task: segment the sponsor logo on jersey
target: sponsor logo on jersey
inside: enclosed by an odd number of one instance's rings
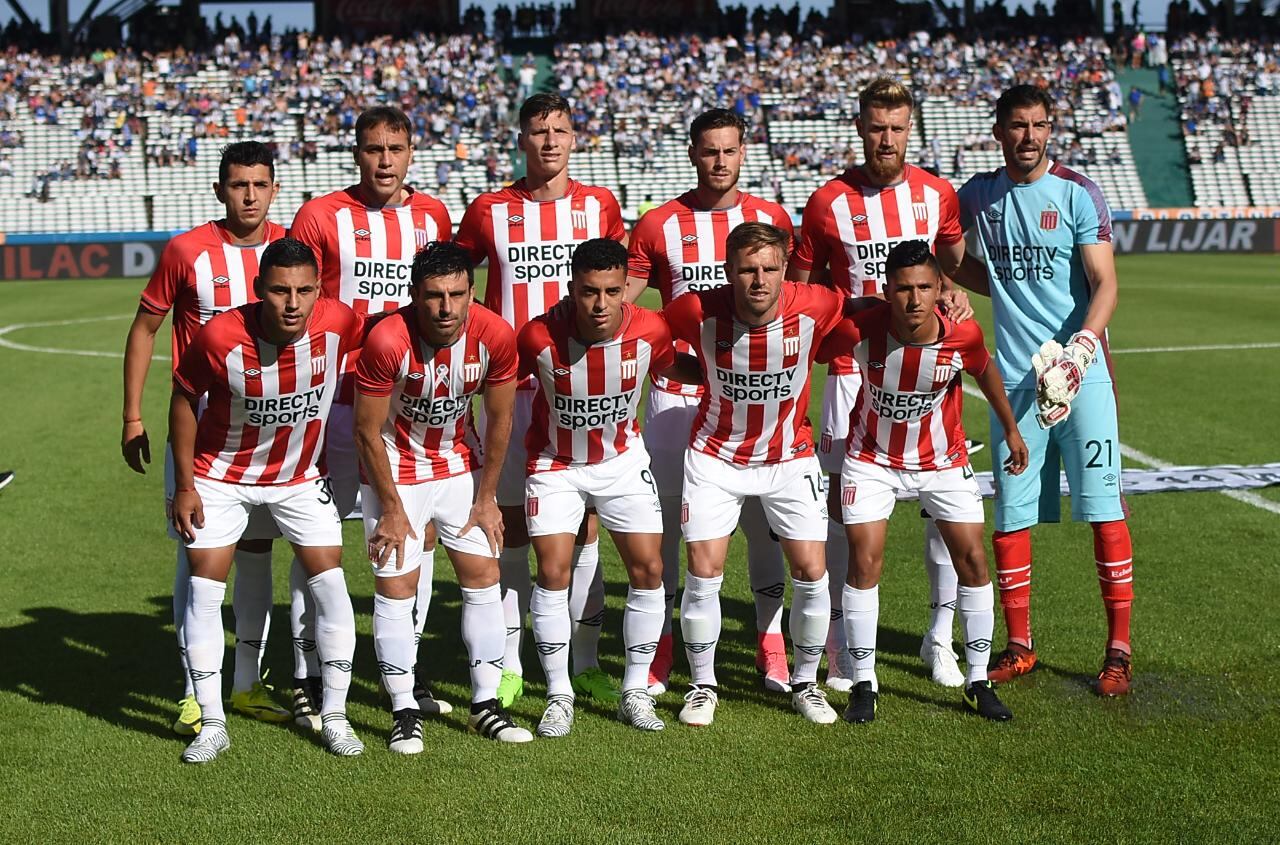
[[[272,397],[243,397],[245,422],[255,426],[287,426],[319,418],[326,387],[322,385],[304,391]]]
[[[1048,209],[1042,211],[1040,217],[1040,229],[1050,231],[1057,229],[1059,218],[1059,214],[1058,210]]]
[[[631,418],[639,392],[639,388],[613,395],[578,397],[556,394],[550,398],[556,425],[561,428],[572,429],[584,429],[599,428],[606,425],[625,422]]]

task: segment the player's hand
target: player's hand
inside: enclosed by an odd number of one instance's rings
[[[956,288],[942,293],[939,298],[939,303],[948,317],[955,322],[960,322],[974,318],[974,312],[967,294],[964,290]]]
[[[402,508],[391,510],[385,511],[378,521],[373,534],[369,537],[367,548],[370,561],[379,569],[386,565],[393,552],[396,556],[396,570],[402,569],[404,561],[404,550],[408,538],[418,538]]]
[[[122,454],[127,465],[136,472],[145,475],[146,471],[143,464],[149,464],[151,460],[148,435],[141,420],[123,423],[121,443]]]
[[[188,543],[195,541],[195,530],[204,528],[204,520],[203,503],[198,493],[194,490],[189,489],[176,492],[172,504],[172,520],[175,528],[184,541]]]
[[[1019,431],[1016,428],[1006,434],[1005,441],[1009,451],[1009,456],[1002,465],[1009,475],[1020,475],[1027,467],[1029,456],[1028,449]]]
[[[485,534],[488,539],[494,558],[498,556],[503,546],[503,522],[500,510],[494,500],[481,501],[475,503],[471,509],[468,521],[459,532],[459,536],[465,536],[473,527],[479,527]]]

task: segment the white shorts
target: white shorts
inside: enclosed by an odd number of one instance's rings
[[[358,458],[354,438],[354,409],[352,405],[333,403],[326,427],[325,468],[333,488],[337,507],[344,518],[351,514],[356,504],[361,483],[358,466]]]
[[[824,386],[821,425],[821,430],[817,445],[817,455],[823,471],[831,475],[837,475],[842,472],[850,421],[850,416],[856,402],[862,381],[861,372],[845,375],[833,375],[829,373]]]
[[[728,537],[738,524],[744,499],[751,496],[758,497],[773,531],[780,539],[826,541],[828,524],[826,478],[816,458],[812,456],[761,466],[741,466],[689,449],[685,458],[681,518],[683,537],[690,542]]]
[[[410,524],[418,538],[406,538],[404,567],[397,569],[394,552],[382,569],[374,568],[374,575],[381,577],[392,577],[419,569],[424,553],[422,539],[426,525],[430,522],[436,526],[440,543],[448,550],[488,558],[494,556],[487,537],[479,527],[473,527],[465,536],[458,536],[469,517],[480,475],[478,471],[409,485],[395,485]],[[366,540],[372,534],[382,513],[381,503],[370,485],[361,485],[361,495]]]
[[[595,508],[601,524],[611,532],[661,534],[663,530],[661,510],[647,452],[638,442],[620,455],[597,464],[535,473],[527,478],[525,508],[529,535],[577,534],[587,507]]]
[[[684,475],[683,463],[700,400],[696,397],[673,394],[651,387],[647,398],[643,434],[646,448],[650,455],[651,467],[660,497],[676,497],[682,495]]]
[[[969,465],[940,470],[912,472],[889,468],[849,457],[846,461],[841,476],[841,497],[843,521],[846,525],[886,520],[893,511],[898,491],[917,492],[920,507],[936,520],[961,523],[983,523],[985,518],[981,491]]]
[[[249,523],[250,515],[255,506],[264,506],[287,540],[295,545],[313,547],[341,547],[343,543],[341,523],[328,478],[291,485],[248,485],[232,484],[196,477],[194,486],[203,503],[204,528],[195,529],[195,540],[187,544],[189,548],[219,548],[235,544],[244,533]]]
[[[239,539],[252,540],[272,540],[281,536],[280,530],[266,507],[258,506],[251,510],[248,525]],[[173,453],[170,444],[166,441],[164,459],[164,477],[165,517],[168,535],[172,539],[177,540],[181,539],[171,519],[172,502],[176,488],[176,480]]]
[[[537,390],[517,390],[514,404],[512,429],[503,466],[500,474],[496,497],[499,507],[523,507],[525,500],[525,491],[527,454],[525,443],[526,434],[531,424],[532,406]],[[482,405],[479,417],[479,432],[483,443],[487,422]]]

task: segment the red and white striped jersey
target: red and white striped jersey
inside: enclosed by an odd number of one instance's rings
[[[810,197],[803,213],[801,234],[792,259],[792,266],[807,271],[829,266],[831,285],[851,296],[883,296],[885,259],[892,246],[906,240],[924,240],[931,245],[956,243],[962,240],[957,193],[948,181],[908,164],[901,182],[885,187],[871,184],[861,168],[852,168],[824,185]],[[836,375],[856,372],[847,356],[833,360],[830,371]]]
[[[566,298],[544,315],[532,320],[520,330],[517,341],[520,376],[532,376],[540,389],[534,399],[531,422],[526,438],[529,473],[598,464],[623,453],[640,439],[638,408],[644,379],[650,371],[666,369],[675,361],[670,331],[660,315],[631,304],[624,304],[622,324],[616,336],[605,342],[584,345],[577,337],[573,303]]]
[[[175,386],[192,397],[209,393],[208,407],[198,423],[194,465],[195,475],[213,480],[246,485],[289,485],[317,479],[327,420],[335,395],[343,358],[359,343],[360,320],[341,302],[318,299],[305,332],[289,346],[277,346],[261,336],[258,319],[259,303],[246,304],[213,318],[192,340],[173,375]]]
[[[286,229],[272,222],[266,222],[262,244],[251,246],[234,245],[222,221],[210,221],[171,239],[163,251],[158,264],[140,298],[140,307],[152,315],[165,316],[172,310],[172,365],[175,370],[186,348],[200,328],[219,313],[256,300],[253,283],[258,274],[258,263],[262,252],[269,243],[286,235]]]
[[[820,343],[841,319],[846,296],[821,286],[783,282],[778,317],[763,326],[752,327],[735,320],[731,286],[684,294],[663,311],[674,338],[690,343],[702,365],[706,385],[692,429],[690,448],[739,465],[767,465],[814,454],[811,426],[807,416],[811,368]]]
[[[962,421],[963,395],[960,374],[962,370],[977,378],[991,362],[980,326],[974,319],[956,323],[938,312],[942,332],[935,343],[920,345],[902,343],[890,330],[890,306],[886,303],[843,320],[819,350],[819,362],[850,351],[864,374],[858,397],[851,413],[847,454],[858,460],[912,472],[940,470],[969,464]]]
[[[367,396],[391,396],[388,415],[380,429],[396,484],[414,484],[470,472],[481,467],[481,454],[471,415],[472,398],[487,387],[509,383],[516,375],[515,335],[505,322],[479,304],[471,304],[463,331],[450,347],[431,346],[419,331],[414,306],[407,306],[379,320],[367,334],[357,370],[357,390]]]
[[[771,224],[792,234],[791,218],[781,206],[742,192],[736,205],[722,209],[706,210],[696,207],[696,193],[691,191],[646,213],[633,231],[629,245],[628,276],[645,279],[648,285],[657,289],[664,307],[677,297],[687,292],[714,288],[724,284],[725,241],[730,231],[743,222],[761,222]],[[701,395],[702,387],[654,377],[654,387],[669,393],[695,397]],[[683,341],[677,341],[676,351],[688,354],[693,351]]]
[[[608,189],[570,181],[564,198],[540,202],[532,198],[523,179],[499,191],[482,194],[471,203],[460,224],[455,241],[466,250],[477,264],[486,259],[489,266],[484,305],[502,316],[517,332],[533,318],[545,313],[565,296],[571,275],[571,257],[577,245],[586,240],[601,237],[622,241],[626,235],[617,201]],[[520,389],[534,389],[533,381],[521,381]]]

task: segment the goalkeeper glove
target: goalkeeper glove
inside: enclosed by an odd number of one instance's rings
[[[1096,360],[1098,344],[1097,336],[1086,329],[1076,333],[1061,351],[1058,357],[1038,372],[1037,386],[1045,401],[1051,404],[1069,405],[1079,391],[1088,368]],[[1041,347],[1041,354],[1045,353],[1045,346]]]
[[[1047,398],[1044,383],[1045,374],[1056,365],[1063,355],[1063,347],[1052,339],[1043,343],[1039,351],[1032,356],[1032,364],[1037,379],[1036,401],[1037,407],[1036,420],[1042,429],[1047,429],[1066,419],[1070,412],[1069,402],[1052,401]]]

